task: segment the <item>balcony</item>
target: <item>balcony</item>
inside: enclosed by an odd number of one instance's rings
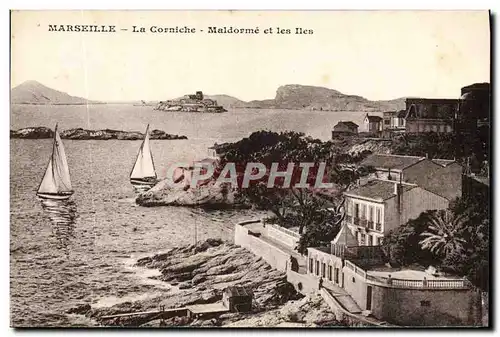
[[[361,227],[368,228],[368,223],[369,223],[367,219],[355,217],[354,216],[353,221],[354,225],[360,226]]]
[[[375,228],[376,231],[382,232],[382,225],[380,223],[376,223]]]
[[[345,219],[348,224],[352,224],[352,216],[350,215],[346,215]]]

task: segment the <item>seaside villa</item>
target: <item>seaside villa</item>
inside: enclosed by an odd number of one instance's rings
[[[333,311],[371,325],[426,326],[481,326],[482,312],[481,293],[465,278],[440,274],[432,267],[395,268],[388,263],[388,259],[381,245],[386,234],[411,219],[417,218],[422,212],[433,209],[447,209],[452,200],[462,195],[463,167],[453,160],[431,159],[424,157],[375,154],[365,159],[362,165],[374,167],[375,171],[369,178],[345,193],[345,217],[339,232],[327,247],[307,247],[307,256],[301,256],[295,249],[301,236],[295,230],[253,221],[237,224],[235,228],[235,243],[250,250],[256,255],[261,257],[274,268],[286,272],[288,281],[304,295],[317,290]],[[468,194],[469,188],[463,190]]]

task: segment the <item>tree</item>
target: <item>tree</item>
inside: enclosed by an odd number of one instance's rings
[[[222,150],[223,154],[221,162],[221,167],[227,163],[236,163],[239,179],[237,186],[241,186],[242,174],[247,164],[257,162],[263,164],[267,169],[263,178],[252,183],[246,188],[239,188],[239,193],[252,203],[257,206],[271,211],[274,215],[270,221],[286,227],[298,227],[300,234],[305,235],[302,241],[303,245],[324,243],[324,238],[335,236],[338,231],[339,217],[343,213],[342,206],[342,192],[349,188],[360,176],[368,174],[370,170],[360,168],[359,162],[366,156],[352,156],[341,152],[333,146],[332,142],[326,142],[306,136],[302,133],[289,131],[278,133],[267,131],[258,131],[236,143],[226,144]],[[297,164],[302,163],[326,163],[326,180],[335,184],[335,188],[329,191],[329,197],[324,197],[324,190],[318,190],[313,187],[298,187],[294,186],[301,180],[302,170],[296,170],[292,176],[290,187],[282,188],[283,178],[277,178],[275,187],[268,188],[269,169],[273,163],[278,163],[279,171],[285,171],[289,163]],[[319,167],[315,165],[308,170],[307,183],[311,186],[315,185]],[[318,233],[324,234],[322,239]]]
[[[400,266],[409,265],[413,263],[420,263],[424,265],[431,264],[436,264],[437,262],[434,256],[431,252],[422,250],[420,245],[421,235],[427,228],[434,211],[427,211],[422,213],[415,219],[410,220],[405,224],[389,232],[384,238],[383,245],[383,249],[391,264]]]
[[[423,250],[428,250],[438,256],[444,257],[453,254],[458,254],[464,252],[464,246],[466,242],[463,236],[464,227],[467,221],[465,213],[455,213],[450,210],[440,210],[430,215],[428,229],[420,235],[423,239],[419,242]]]

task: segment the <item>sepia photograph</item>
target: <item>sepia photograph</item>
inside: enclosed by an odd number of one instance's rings
[[[281,328],[318,329],[490,328],[490,308],[490,197],[492,88],[491,41],[492,14],[486,10],[450,11],[333,11],[155,10],[10,10],[10,271],[10,328]]]

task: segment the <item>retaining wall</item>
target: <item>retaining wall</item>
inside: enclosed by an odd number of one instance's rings
[[[259,220],[255,220],[253,221],[247,221],[239,223],[235,225],[235,244],[247,249],[253,253],[254,255],[262,257],[271,267],[280,271],[286,271],[290,260],[290,254],[285,252],[269,243],[255,236],[248,234],[249,230],[244,226],[248,224],[261,222]]]

